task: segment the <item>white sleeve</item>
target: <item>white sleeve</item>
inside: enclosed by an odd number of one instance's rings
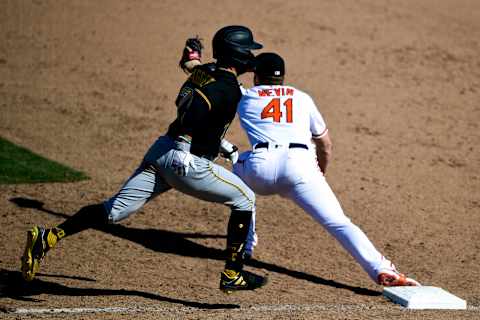
[[[322,116],[318,110],[318,109],[312,99],[309,96],[310,104],[310,130],[314,138],[319,138],[325,135],[328,131],[326,124]]]

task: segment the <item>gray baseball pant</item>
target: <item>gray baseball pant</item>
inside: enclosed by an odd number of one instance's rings
[[[185,176],[179,176],[171,166],[176,152],[189,151],[191,145],[183,141],[174,140],[167,136],[162,136],[150,147],[141,164],[116,194],[104,203],[109,222],[116,223],[128,217],[139,209],[146,203],[160,194],[173,188],[181,192],[202,200],[225,204],[233,210],[246,211],[251,211],[253,215],[248,237],[246,250],[247,254],[251,254],[257,241],[255,230],[255,194],[237,175],[205,158],[193,155],[193,163]]]

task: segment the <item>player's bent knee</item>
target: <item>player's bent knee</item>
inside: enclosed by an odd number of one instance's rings
[[[124,203],[117,201],[113,201],[109,200],[104,203],[105,210],[107,215],[108,223],[113,224],[117,223],[125,219],[138,210],[142,206],[125,205]]]
[[[247,188],[242,188],[241,192],[233,201],[232,210],[247,211],[254,211],[256,198],[254,193],[251,189]]]

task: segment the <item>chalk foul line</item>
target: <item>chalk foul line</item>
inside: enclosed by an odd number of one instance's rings
[[[293,312],[318,311],[377,311],[382,310],[386,311],[399,310],[405,310],[412,311],[396,305],[380,305],[358,304],[311,304],[307,305],[295,304],[278,304],[274,305],[261,305],[232,309],[228,309],[228,313],[259,312],[257,313],[270,312],[284,312],[288,311]],[[170,313],[189,313],[199,309],[191,307],[179,307],[151,306],[117,307],[94,307],[72,308],[19,308],[6,311],[8,313],[25,315],[46,314],[73,314],[96,313],[149,313],[153,312]],[[480,312],[480,306],[467,306],[467,310],[460,310],[457,312]],[[200,309],[208,312],[225,312],[227,309]],[[446,310],[437,310],[440,311],[448,311]]]

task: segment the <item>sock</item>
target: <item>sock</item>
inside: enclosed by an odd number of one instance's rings
[[[46,246],[44,249],[45,253],[51,249],[56,245],[59,240],[65,236],[65,231],[57,227],[55,227],[50,229],[46,229],[42,236],[42,238]]]
[[[99,228],[108,224],[108,219],[102,202],[101,204],[89,205],[82,208],[79,211],[59,225],[57,227],[58,229],[63,230],[63,234],[61,238],[72,235],[90,228]]]

